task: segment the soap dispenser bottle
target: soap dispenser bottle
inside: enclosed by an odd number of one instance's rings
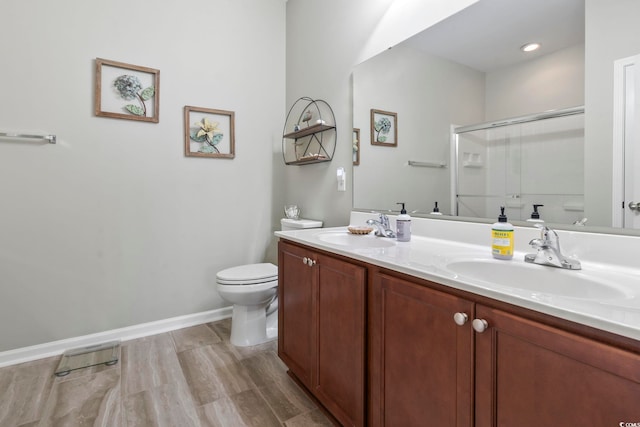
[[[402,242],[406,242],[410,241],[411,237],[411,218],[406,211],[404,202],[400,202],[396,204],[402,205],[401,212],[396,219],[396,236],[398,241]]]
[[[504,213],[505,207],[501,206],[501,213],[498,218],[498,221],[492,225],[492,254],[494,258],[499,259],[508,260],[513,258],[514,244],[514,226],[507,221],[507,217]]]
[[[438,206],[438,202],[436,201],[432,213],[431,211],[431,215],[442,215],[442,214],[439,210]]]
[[[538,211],[538,207],[542,207],[545,205],[539,204],[533,204],[533,212],[531,213],[531,217],[526,221],[528,222],[539,223],[543,223],[544,221],[540,218],[540,214]]]

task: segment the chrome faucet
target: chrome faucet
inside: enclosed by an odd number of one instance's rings
[[[581,269],[581,265],[578,260],[565,257],[560,251],[559,237],[555,230],[543,225],[537,224],[535,226],[541,229],[541,237],[537,239],[532,239],[529,243],[532,247],[537,249],[537,253],[533,254],[526,254],[524,260],[526,262],[550,266],[567,269],[577,270]]]
[[[380,237],[384,237],[395,238],[396,236],[395,232],[390,228],[389,222],[389,218],[384,214],[380,213],[379,216],[379,220],[370,219],[366,221],[367,225],[375,226],[376,228],[375,235]]]
[[[573,222],[573,225],[582,226],[584,226],[586,224],[587,220],[587,218],[583,218],[579,220],[575,220],[577,221]]]

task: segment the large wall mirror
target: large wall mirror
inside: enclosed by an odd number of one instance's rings
[[[354,209],[373,211],[396,211],[398,202],[405,202],[409,211],[418,216],[429,216],[436,204],[445,219],[495,220],[500,205],[506,206],[509,217],[515,221],[529,218],[536,203],[543,219],[557,226],[583,230],[612,231],[617,213],[613,205],[615,199],[614,82],[614,66],[617,60],[640,53],[640,33],[630,16],[640,14],[640,5],[630,1],[610,2],[603,0],[480,0],[467,8],[386,51],[358,65],[353,72],[354,127],[359,129],[358,165],[354,165]],[[541,113],[545,118],[504,126],[506,119],[536,117]],[[546,112],[551,111],[572,111],[570,117],[546,118]],[[542,47],[528,54],[519,48],[530,42],[538,42]],[[384,144],[384,130],[395,132],[394,144]],[[470,129],[479,124],[479,130],[458,134],[455,129]],[[389,116],[374,116],[371,110],[387,112]],[[460,137],[455,151],[455,135]],[[390,117],[390,124],[381,120]]]

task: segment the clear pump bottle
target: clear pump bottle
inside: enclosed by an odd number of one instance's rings
[[[527,219],[527,222],[541,223],[545,222],[540,218],[540,213],[539,213],[537,208],[545,206],[542,204],[533,204],[533,211],[529,219]]]
[[[404,202],[400,202],[396,204],[402,205],[401,213],[397,216],[396,221],[396,237],[398,241],[402,242],[406,242],[410,241],[411,237],[411,216],[408,215],[406,211]]]
[[[436,200],[432,213],[431,211],[431,215],[442,215],[442,214],[439,209],[438,204],[438,203]]]

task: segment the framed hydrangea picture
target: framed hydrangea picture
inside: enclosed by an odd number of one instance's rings
[[[235,156],[235,144],[234,125],[235,113],[231,111],[203,108],[190,106],[184,106],[184,140],[185,156],[192,157],[227,158],[233,159]]]
[[[398,127],[397,120],[397,113],[373,109],[371,109],[371,145],[392,146],[397,146],[398,140],[397,131]]]
[[[359,165],[360,163],[360,129],[358,128],[353,128],[352,141],[352,151],[353,165]]]
[[[95,112],[96,116],[143,121],[159,123],[159,94],[160,72],[156,69],[128,64],[120,62],[97,58],[96,62],[95,85]]]

